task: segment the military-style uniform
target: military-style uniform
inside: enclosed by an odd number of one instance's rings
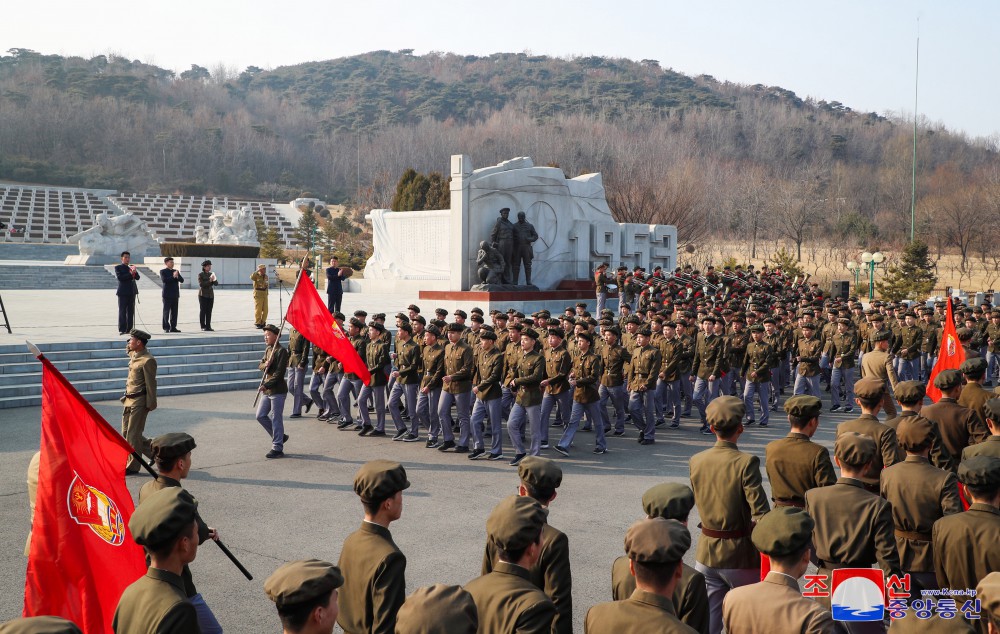
[[[751,341],[747,344],[741,364],[741,370],[745,380],[745,387],[742,395],[749,423],[756,422],[753,403],[755,394],[760,404],[760,426],[767,426],[769,422],[772,370],[777,364],[777,357],[773,346],[763,339],[759,342]]]
[[[410,433],[419,430],[420,422],[428,428],[428,436],[427,447],[433,446],[437,441],[441,426],[438,406],[443,383],[444,369],[444,349],[439,340],[432,345],[425,345],[422,352],[422,375],[420,383],[420,392],[417,399],[417,421]]]
[[[880,350],[874,350],[864,353],[861,363],[861,378],[873,378],[883,381],[886,386],[882,401],[882,408],[888,418],[894,418],[897,413],[890,388],[895,389],[898,379],[888,354]]]
[[[831,381],[831,405],[835,408],[841,407],[840,388],[842,383],[844,387],[847,407],[853,409],[854,396],[853,387],[855,379],[854,374],[858,349],[858,340],[855,332],[849,330],[845,332],[833,334],[827,345],[826,354],[832,360]]]
[[[931,465],[938,468],[953,472],[957,470],[958,462],[957,457],[951,455],[944,446],[941,437],[940,431],[936,422],[925,417],[911,410],[903,409],[900,413],[898,417],[885,421],[885,425],[895,430],[904,419],[911,417],[917,417],[928,421],[931,426],[931,435],[929,460]]]
[[[801,337],[794,351],[798,359],[795,382],[793,390],[794,394],[809,394],[818,398],[821,398],[820,385],[820,369],[819,362],[823,352],[823,343],[814,336],[809,338]]]
[[[722,338],[714,335],[701,336],[696,343],[693,365],[691,372],[696,378],[693,388],[692,400],[698,411],[702,427],[707,427],[705,411],[708,404],[718,393],[722,359],[725,349],[725,344]],[[710,382],[709,377],[715,377]]]
[[[946,516],[935,522],[932,529],[935,570],[938,583],[943,588],[971,588],[990,572],[1000,570],[1000,547],[996,538],[1000,533],[1000,509],[989,504],[973,503],[966,512]]]
[[[773,503],[777,506],[805,507],[805,491],[834,484],[837,479],[827,448],[812,441],[806,434],[792,431],[784,438],[768,443],[765,448],[765,466],[771,485]]]
[[[981,429],[985,429],[985,422],[986,418],[984,410],[985,403],[992,398],[995,398],[995,395],[983,389],[982,385],[976,382],[970,381],[965,384],[957,403],[962,406],[968,408],[976,412],[980,422],[983,426]]]
[[[601,399],[600,404],[604,428],[612,427],[611,421],[607,412],[607,404],[610,399],[615,414],[614,429],[616,434],[623,434],[627,399],[625,384],[626,375],[631,362],[631,355],[621,344],[611,346],[605,345],[600,352],[603,370],[600,380],[599,394]]]
[[[657,345],[661,355],[661,365],[657,387],[658,404],[662,405],[665,415],[670,415],[671,419],[670,427],[675,428],[679,427],[682,410],[681,400],[682,392],[682,376],[681,369],[683,361],[685,343],[681,338],[676,335],[669,339],[662,337]]]
[[[408,339],[404,342],[397,338],[396,343],[397,350],[395,364],[398,375],[391,389],[387,407],[394,423],[398,435],[407,429],[400,413],[401,402],[405,396],[406,412],[414,428],[419,424],[416,413],[417,391],[419,380],[419,370],[420,348],[412,339]],[[412,433],[417,437],[419,429],[415,429]]]
[[[495,456],[502,456],[502,409],[501,400],[502,394],[501,383],[503,376],[503,358],[498,348],[494,347],[486,352],[479,352],[473,383],[476,389],[476,400],[473,406],[471,417],[471,425],[474,438],[475,450],[484,449],[483,422],[488,415],[490,424],[491,442],[490,455]]]
[[[262,272],[258,269],[251,274],[250,278],[253,284],[254,314],[254,323],[259,328],[263,328],[267,321],[268,309],[268,295],[269,281],[266,272]]]
[[[879,475],[884,467],[892,466],[904,458],[905,454],[899,446],[897,440],[895,430],[879,422],[876,416],[863,413],[859,418],[841,423],[837,426],[836,437],[849,432],[855,432],[870,437],[876,444],[876,452],[868,472],[863,480],[869,491],[874,493],[878,492]]]
[[[536,349],[522,354],[513,370],[512,379],[516,387],[515,402],[508,419],[508,435],[515,450],[516,457],[524,454],[536,456],[540,454],[541,436],[540,406],[542,399],[542,391],[540,384],[545,376],[545,364],[543,356]],[[526,451],[521,438],[526,418],[528,422],[531,439],[530,445]]]
[[[449,343],[444,346],[444,376],[450,376],[451,380],[444,384],[438,406],[438,414],[445,443],[454,443],[453,422],[451,407],[455,402],[459,421],[459,437],[457,445],[460,452],[468,448],[471,434],[470,421],[472,402],[472,381],[475,368],[473,349],[460,339],[457,343]]]
[[[388,382],[388,376],[385,370],[390,365],[389,346],[387,337],[384,333],[378,340],[369,340],[365,348],[363,359],[371,377],[370,384],[362,386],[358,395],[359,417],[362,427],[362,433],[373,431],[379,436],[384,435],[386,416],[386,392],[385,388]],[[376,418],[374,426],[372,425],[368,408],[373,401]]]
[[[976,456],[984,455],[996,458],[1000,458],[1000,436],[990,435],[983,442],[966,447],[961,454],[961,460],[963,461]]]
[[[672,597],[673,608],[678,618],[696,632],[707,634],[709,627],[709,614],[704,575],[681,561],[682,574]],[[622,601],[630,598],[636,590],[635,580],[630,571],[628,556],[621,556],[614,561],[612,568],[612,597],[614,601]]]
[[[293,418],[300,416],[304,400],[311,403],[310,399],[304,396],[304,380],[311,344],[297,329],[291,328],[289,335],[289,366],[287,383],[293,396],[292,413]]]
[[[156,380],[157,362],[151,353],[145,347],[141,352],[129,353],[130,360],[124,395],[120,399],[124,406],[122,417],[122,434],[130,445],[138,452],[150,458],[150,440],[143,435],[148,413],[157,408],[157,384]],[[130,455],[126,465],[126,471],[130,473],[138,473],[141,465]]]
[[[268,457],[279,457],[283,452],[284,437],[283,416],[284,404],[287,396],[288,388],[286,380],[286,373],[290,356],[287,350],[276,341],[274,345],[268,348],[257,367],[263,374],[261,387],[263,388],[256,413],[256,419],[272,439],[272,453],[268,453]],[[278,330],[273,326],[269,325],[264,328]]]
[[[635,632],[661,632],[665,634],[696,634],[698,631],[682,622],[676,615],[673,601],[665,597],[642,590],[636,589],[633,593],[623,600],[595,605],[587,612],[584,630],[585,634],[609,634]]]
[[[636,348],[633,354],[628,376],[629,410],[634,423],[641,431],[640,441],[647,442],[655,442],[655,392],[661,361],[659,349],[648,344],[640,348]]]
[[[338,407],[343,419],[337,428],[344,429],[355,424],[351,409],[351,398],[359,398],[363,384],[360,376],[352,372],[345,372],[338,389],[337,399]],[[366,359],[369,340],[365,334],[349,335],[349,341],[360,359]],[[357,430],[362,429],[361,423],[355,426]],[[377,371],[382,372],[381,367]]]
[[[935,403],[922,408],[921,415],[937,423],[941,434],[942,441],[947,451],[953,456],[961,456],[963,451],[967,446],[981,442],[987,437],[988,431],[984,424],[973,410],[962,406],[953,398],[943,397]]]
[[[734,589],[727,595],[724,607],[724,618],[727,634],[758,634],[762,632],[798,632],[802,634],[835,634],[841,631],[833,620],[831,613],[817,603],[803,596],[797,581],[788,575],[772,571],[759,583]]]
[[[604,423],[601,416],[600,405],[599,382],[603,373],[603,365],[601,359],[591,348],[585,353],[581,353],[574,359],[570,374],[574,377],[575,385],[572,392],[573,403],[568,424],[557,445],[568,453],[584,413],[595,427],[595,453],[602,453],[607,450]]]
[[[542,437],[542,444],[548,444],[549,419],[554,407],[558,403],[558,411],[557,424],[564,428],[568,427],[570,419],[570,412],[572,408],[572,389],[569,384],[568,376],[572,368],[573,359],[568,350],[565,340],[554,348],[546,345],[543,354],[545,361],[546,379],[549,383],[544,389],[540,413]]]
[[[345,540],[337,566],[344,572],[345,582],[340,591],[338,601],[339,610],[338,623],[346,634],[377,633],[390,634],[394,633],[395,615],[405,598],[405,576],[406,558],[394,542],[388,528],[369,522],[362,522],[361,527]]]

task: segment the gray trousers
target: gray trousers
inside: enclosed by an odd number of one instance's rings
[[[696,560],[694,568],[705,576],[710,618],[709,629],[709,634],[721,634],[723,628],[722,607],[725,596],[731,589],[760,582],[760,568],[748,569],[731,569],[711,568]]]
[[[438,388],[430,388],[426,394],[418,390],[416,417],[411,417],[411,434],[418,434],[421,422],[427,427],[429,439],[436,440],[440,431],[441,424],[438,414],[438,405],[442,390],[439,386]]]
[[[329,415],[340,415],[340,410],[337,401],[337,392],[343,373],[331,373],[327,372],[323,385],[322,396],[322,403],[325,407]]]
[[[568,450],[572,444],[581,420],[585,414],[594,422],[595,428],[595,447],[605,450],[607,448],[604,427],[599,415],[600,401],[595,401],[590,403],[584,404],[574,401],[572,407],[570,416],[570,420],[558,442],[558,446],[564,449]]]
[[[268,395],[261,393],[261,397],[257,407],[256,418],[259,423],[272,438],[272,448],[277,451],[282,451],[284,431],[283,424],[283,409],[287,394]]]
[[[697,409],[700,421],[702,425],[706,425],[706,420],[705,409],[708,403],[715,399],[719,394],[719,389],[720,383],[718,379],[714,381],[710,381],[700,378],[696,378],[693,390],[692,401]]]
[[[388,407],[390,415],[397,431],[401,431],[406,429],[399,411],[399,407],[404,396],[406,411],[411,421],[416,420],[416,409],[418,385],[417,383],[402,384],[397,381],[393,386],[389,396]]]
[[[831,405],[836,406],[841,406],[840,393],[840,387],[841,381],[843,381],[846,397],[846,401],[845,405],[853,407],[854,403],[854,396],[855,368],[834,367],[831,372]]]
[[[515,403],[512,407],[507,425],[508,429],[508,435],[515,450],[516,456],[525,454],[535,456],[539,455],[541,442],[540,405],[525,407]],[[529,426],[528,433],[530,437],[530,444],[526,452],[522,437],[526,420]]]
[[[645,391],[629,391],[629,410],[632,416],[632,421],[641,432],[642,438],[649,440],[653,440],[655,436],[655,391],[649,390]]]
[[[314,372],[311,377],[309,388],[309,392],[312,400],[317,406],[319,411],[318,413],[323,411],[326,409],[323,397],[321,393],[321,389],[327,376],[327,373],[316,373]]]
[[[476,398],[473,406],[470,425],[473,438],[473,449],[484,449],[484,419],[489,419],[491,435],[491,443],[490,454],[499,455],[503,453],[502,444],[502,433],[501,398],[496,398],[486,401]]]
[[[899,381],[915,380],[919,380],[920,376],[920,370],[919,365],[920,361],[919,357],[911,360],[900,359],[900,369],[898,375]]]
[[[607,410],[607,404],[610,399],[615,415],[614,430],[618,432],[623,432],[625,419],[626,409],[627,393],[624,385],[609,387],[602,384],[599,388],[600,402],[600,413],[604,429],[612,427]]]
[[[803,376],[796,371],[793,391],[793,395],[807,394],[822,399],[820,385],[820,374],[810,377]]]
[[[769,421],[770,405],[769,405],[771,386],[771,382],[756,383],[750,380],[746,380],[743,394],[743,399],[748,420],[758,420],[755,415],[753,403],[755,394],[757,396],[760,406],[761,414],[759,419],[760,425],[767,425]]]
[[[557,395],[544,394],[542,399],[540,415],[541,435],[542,443],[547,445],[549,438],[549,420],[553,408],[558,404],[557,420],[561,423],[564,428],[569,424],[570,412],[572,405],[572,390],[568,389]]]
[[[338,408],[341,414],[348,423],[355,423],[351,411],[351,398],[358,398],[361,390],[364,385],[361,379],[348,379],[345,377],[340,383],[337,395]],[[363,407],[359,402],[359,408]]]
[[[453,442],[454,436],[452,429],[453,421],[451,414],[451,406],[455,402],[459,421],[459,438],[458,445],[468,447],[470,435],[470,418],[473,395],[471,391],[454,394],[442,390],[438,403],[438,413],[444,440]]]
[[[384,431],[386,419],[386,395],[384,386],[363,386],[360,390],[358,398],[359,416],[361,422],[363,426],[372,426],[368,410],[368,405],[370,400],[374,399],[374,406],[376,418],[374,429],[378,431]]]
[[[293,396],[292,414],[300,415],[304,404],[303,400],[308,400],[308,397],[304,398],[304,386],[305,368],[293,367],[289,367],[288,372],[287,381],[289,393]]]
[[[658,403],[662,404],[664,415],[669,415],[671,419],[671,424],[679,425],[681,416],[681,381],[679,379],[672,381],[658,380],[656,393]]]

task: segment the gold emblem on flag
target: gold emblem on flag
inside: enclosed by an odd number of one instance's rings
[[[125,534],[125,528],[122,515],[117,505],[109,496],[84,482],[76,473],[74,478],[69,487],[67,501],[70,516],[79,524],[88,526],[98,536],[109,544],[116,546],[123,543]]]

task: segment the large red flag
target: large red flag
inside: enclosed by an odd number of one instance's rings
[[[942,396],[940,390],[934,386],[934,380],[940,372],[951,369],[958,370],[965,359],[965,352],[958,339],[952,311],[952,303],[950,299],[947,303],[945,324],[941,339],[941,343],[936,362],[929,376],[926,394],[933,402],[937,402]]]
[[[365,385],[369,385],[371,381],[370,373],[365,363],[360,357],[347,336],[336,322],[322,301],[315,287],[306,275],[300,275],[286,313],[285,319],[307,339],[342,363],[345,371],[359,376]]]
[[[52,615],[67,618],[89,633],[110,633],[115,609],[125,588],[146,572],[144,550],[134,542],[128,529],[128,522],[134,510],[132,498],[125,484],[124,465],[133,448],[97,412],[47,359],[41,358],[43,365],[40,469],[24,597],[24,616]]]

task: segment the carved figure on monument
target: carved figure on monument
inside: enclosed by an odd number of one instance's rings
[[[159,242],[143,220],[130,213],[114,216],[102,211],[97,217],[95,226],[67,238],[67,242],[79,244],[80,255],[118,255],[123,251],[130,251],[137,259],[145,256],[147,250],[159,251]]]
[[[508,207],[499,210],[500,215],[490,233],[489,241],[499,252],[505,264],[502,280],[503,284],[517,284],[516,276],[512,276],[515,255],[514,226],[508,219],[510,211]]]
[[[237,210],[230,210],[215,208],[213,214],[210,218],[210,225],[206,233],[205,227],[196,227],[195,232],[195,241],[199,243],[259,246],[258,236],[251,210],[247,207],[243,207]]]
[[[199,226],[195,228],[195,242],[201,244],[208,243],[208,231],[204,226]]]
[[[481,241],[477,259],[477,270],[481,283],[488,285],[497,285],[503,283],[503,274],[506,268],[506,264],[501,253],[495,248],[485,241]]]
[[[511,283],[517,285],[519,278],[522,263],[525,271],[525,285],[531,286],[531,275],[533,255],[533,243],[538,240],[538,235],[533,225],[526,220],[525,212],[518,212],[518,222],[513,226],[514,240],[514,257],[512,263],[512,272]]]

